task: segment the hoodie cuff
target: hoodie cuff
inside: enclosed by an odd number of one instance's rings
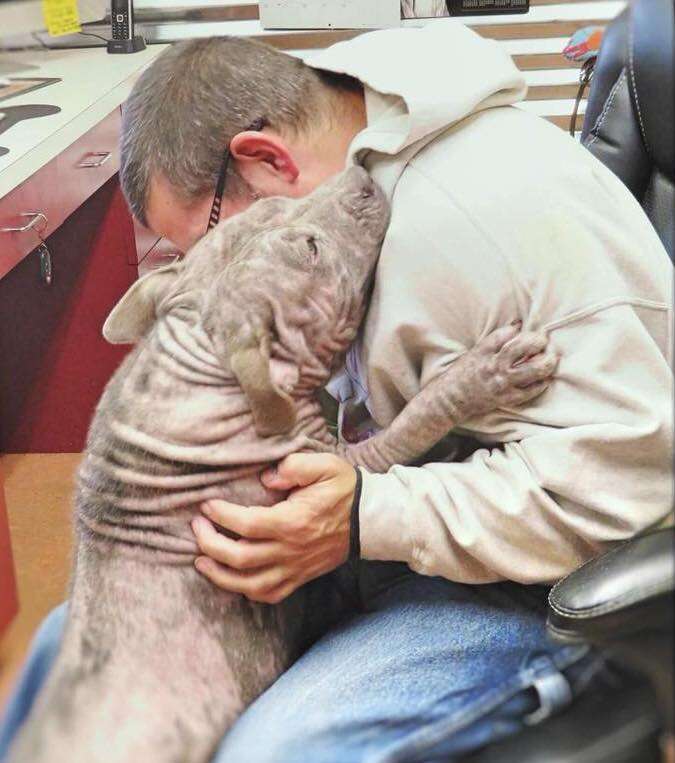
[[[350,539],[349,560],[356,563],[361,557],[360,534],[360,516],[359,511],[361,498],[362,484],[362,474],[360,469],[355,466],[354,469],[356,477],[356,482],[354,490],[354,495],[350,511]]]
[[[409,526],[406,508],[408,503],[401,481],[390,474],[372,474],[361,468],[362,481],[359,514],[361,559],[369,560],[411,562],[413,558],[414,540]]]

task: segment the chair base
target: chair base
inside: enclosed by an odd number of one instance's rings
[[[538,726],[532,727],[463,759],[463,763],[661,763],[662,755],[659,743],[662,725],[656,699],[653,691],[647,682],[630,678],[630,684],[618,687],[614,690],[590,690],[579,698],[571,707]]]

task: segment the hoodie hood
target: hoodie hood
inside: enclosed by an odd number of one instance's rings
[[[365,87],[368,127],[356,136],[350,147],[348,163],[363,161],[363,154],[369,150],[394,156],[419,143],[418,150],[441,132],[472,114],[492,107],[510,105],[524,99],[527,87],[524,78],[507,53],[494,41],[481,37],[462,24],[449,19],[425,27],[375,31],[332,46],[307,58],[306,63],[314,68],[350,75],[361,81]]]

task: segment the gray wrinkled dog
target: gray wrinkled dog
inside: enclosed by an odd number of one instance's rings
[[[208,761],[221,737],[238,716],[294,659],[301,637],[303,590],[276,606],[256,604],[218,589],[198,574],[192,565],[198,551],[190,525],[201,501],[215,497],[246,505],[273,505],[285,496],[265,489],[257,477],[263,468],[297,450],[337,450],[315,396],[356,334],[366,306],[368,287],[388,221],[387,202],[363,169],[354,167],[303,200],[266,199],[216,229],[195,246],[183,262],[155,271],[135,284],[111,314],[103,331],[112,342],[140,342],[111,380],[98,406],[79,473],[76,503],[77,546],[67,627],[57,662],[11,753],[11,763],[187,763]],[[500,329],[453,363],[414,399],[389,429],[358,447],[338,449],[345,457],[378,470],[421,455],[461,419],[501,405],[516,405],[543,391],[556,359],[513,367],[516,360],[542,351],[546,338]]]

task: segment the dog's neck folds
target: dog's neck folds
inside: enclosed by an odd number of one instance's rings
[[[91,535],[114,543],[119,550],[169,563],[190,564],[198,550],[188,521],[198,513],[198,503],[215,497],[244,504],[270,504],[280,497],[264,489],[257,476],[261,469],[295,451],[331,449],[333,441],[314,396],[306,393],[296,400],[297,425],[288,436],[261,438],[256,434],[247,400],[232,376],[223,370],[212,353],[208,337],[181,316],[170,315],[159,321],[140,347],[129,356],[105,391],[91,428],[87,451],[78,476],[79,519]]]

